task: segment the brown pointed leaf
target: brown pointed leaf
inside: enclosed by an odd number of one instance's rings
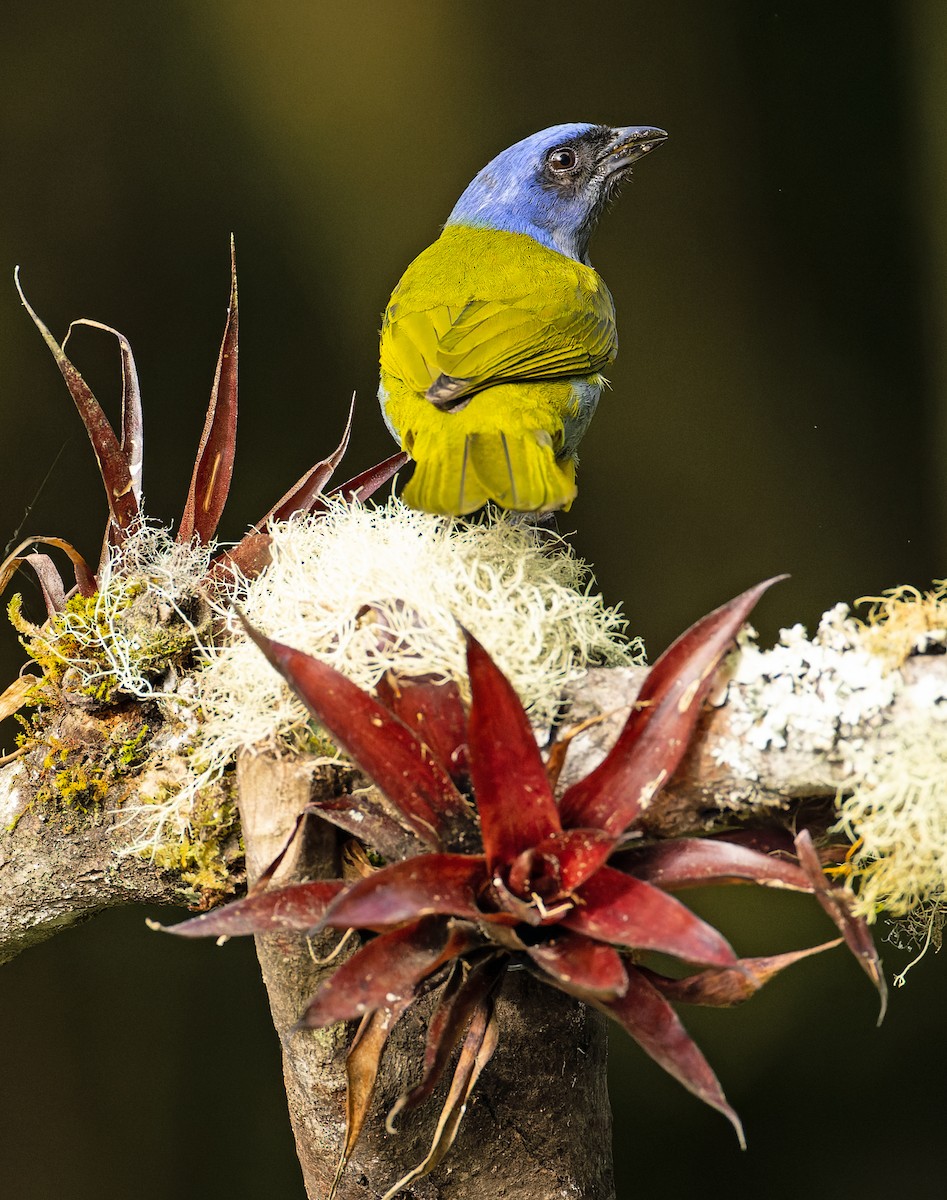
[[[666,977],[644,967],[638,968],[646,977],[667,999],[677,1002],[714,1007],[732,1007],[750,998],[778,973],[797,962],[840,945],[843,939],[836,939],[818,946],[772,956],[741,958],[732,968],[710,968],[693,975],[677,979]]]
[[[65,587],[61,576],[53,561],[48,555],[37,553],[25,555],[22,561],[32,568],[39,582],[48,616],[52,616],[61,611],[66,602]]]
[[[464,777],[468,772],[467,735],[467,714],[457,683],[452,680],[434,682],[423,680],[397,679],[388,672],[376,687],[376,696],[388,709],[413,731],[420,741],[427,746],[440,764],[454,780]]]
[[[80,325],[100,330],[111,334],[118,340],[121,356],[122,380],[122,417],[120,446],[128,466],[132,491],[140,509],[142,498],[143,436],[143,419],[140,386],[135,361],[128,339],[117,329],[91,319],[80,319],[72,322],[63,343],[64,349],[73,328]]]
[[[353,394],[346,423],[340,443],[327,458],[318,462],[286,492],[267,514],[253,528],[254,533],[271,521],[284,521],[296,514],[312,512],[318,498],[323,495],[324,488],[343,458],[349,444],[355,407],[355,395]]]
[[[263,636],[243,621],[246,631],[334,740],[398,808],[407,826],[433,851],[448,843],[453,826],[470,823],[462,797],[442,767],[432,759],[415,735],[380,703],[328,664]]]
[[[599,766],[565,792],[559,806],[564,827],[598,827],[617,837],[623,834],[673,774],[684,755],[701,714],[702,705],[713,684],[714,673],[762,593],[777,580],[771,579],[741,594],[694,624],[663,653],[648,675],[617,742]]]
[[[578,904],[561,922],[568,928],[603,942],[639,949],[660,951],[690,962],[732,966],[737,961],[733,950],[719,932],[697,917],[679,901],[661,890],[605,865],[578,890]]]
[[[481,942],[473,926],[455,924],[440,917],[428,917],[379,935],[368,942],[319,986],[296,1028],[320,1028],[338,1021],[359,1018],[376,1009],[389,1007],[412,996],[420,982],[440,967]]]
[[[823,873],[820,859],[808,830],[803,830],[796,836],[795,843],[800,864],[811,880],[816,898],[839,930],[852,953],[879,993],[880,1001],[879,1026],[884,1019],[887,1003],[887,986],[879,956],[867,920],[853,913],[851,899],[842,888],[831,884]]]
[[[360,1025],[346,1060],[347,1087],[346,1098],[346,1126],[344,1143],[335,1175],[327,1199],[332,1200],[336,1193],[343,1173],[360,1135],[372,1100],[382,1054],[392,1029],[409,1004],[402,1003],[366,1014]]]
[[[34,535],[23,540],[7,557],[0,565],[0,594],[4,591],[9,584],[12,577],[21,564],[32,558],[45,556],[22,556],[21,551],[34,544],[50,545],[62,550],[72,562],[77,586],[81,595],[88,598],[95,595],[98,590],[96,580],[84,558],[70,543],[60,538],[38,535]],[[41,577],[40,582],[45,594],[45,586]]]
[[[612,947],[562,928],[552,939],[527,948],[527,954],[545,973],[572,993],[587,1000],[612,1000],[624,994],[628,986],[628,978],[623,959]]]
[[[481,857],[444,854],[425,854],[384,867],[350,886],[332,905],[325,914],[324,923],[339,928],[375,928],[397,925],[433,914],[451,915],[475,921],[484,917],[477,904],[477,896],[488,880],[485,860]]]
[[[501,956],[492,954],[467,969],[462,962],[458,962],[442,992],[428,1026],[422,1078],[418,1084],[400,1097],[389,1112],[386,1124],[389,1133],[395,1133],[395,1121],[402,1112],[412,1110],[425,1101],[438,1084],[452,1052],[472,1015],[497,988],[506,970],[506,962]]]
[[[180,543],[187,543],[196,538],[201,545],[213,540],[228,495],[232,476],[236,440],[238,387],[238,299],[234,241],[231,237],[231,287],[227,318],[209,403],[187,498],[176,539]]]
[[[226,937],[265,933],[286,929],[309,932],[320,925],[329,905],[347,885],[340,879],[295,884],[256,893],[176,925],[162,928],[166,932],[185,937]]]
[[[369,498],[411,460],[405,452],[399,452],[339,485],[327,494],[332,497],[339,497],[346,500],[361,502]]]
[[[47,344],[65,381],[85,427],[96,456],[105,487],[107,499],[112,520],[119,531],[125,531],[139,515],[139,506],[126,456],[102,408],[79,372],[27,301],[20,285],[17,271],[14,278],[21,301]]]
[[[37,676],[26,674],[18,677],[9,684],[0,695],[0,721],[4,720],[16,713],[26,702],[31,691],[40,681]]]
[[[381,1200],[393,1200],[414,1181],[427,1175],[439,1165],[453,1144],[466,1110],[467,1103],[479,1077],[495,1051],[499,1035],[498,1026],[494,1015],[492,998],[487,997],[475,1010],[461,1052],[448,1095],[441,1112],[430,1151],[423,1161],[387,1191]]]
[[[403,814],[378,788],[373,787],[312,802],[313,809],[328,822],[356,837],[377,852],[389,863],[415,857],[430,849],[430,839],[426,833],[423,838],[406,826]]]
[[[700,1099],[726,1116],[735,1129],[742,1149],[746,1146],[740,1119],[728,1103],[713,1071],[669,1004],[637,968],[628,966],[629,985],[625,995],[612,1001],[598,1001],[595,1005],[619,1023],[650,1057]]]
[[[812,892],[812,881],[798,865],[730,841],[702,838],[680,838],[621,853],[615,864],[636,877],[663,889],[745,882],[776,888],[806,892]]]
[[[509,681],[474,637],[465,631],[468,669],[472,699],[468,725],[470,768],[480,820],[484,848],[491,871],[512,862],[521,852],[561,829],[559,814],[531,726],[520,701]]]

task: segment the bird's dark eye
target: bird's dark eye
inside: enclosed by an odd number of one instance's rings
[[[576,166],[577,158],[576,152],[572,149],[568,147],[561,147],[550,152],[547,159],[549,166],[555,171],[570,171]]]

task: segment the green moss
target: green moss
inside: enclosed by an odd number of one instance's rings
[[[190,816],[188,831],[180,840],[169,840],[150,853],[154,862],[163,869],[180,875],[183,884],[182,893],[192,906],[206,909],[235,892],[238,877],[236,869],[243,859],[244,851],[239,828],[239,819],[231,781],[226,777],[199,794]]]

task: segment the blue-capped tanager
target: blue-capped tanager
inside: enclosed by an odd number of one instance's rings
[[[417,464],[403,495],[408,504],[428,512],[457,515],[472,512],[491,500],[508,509],[541,513],[570,507],[575,495],[576,450],[594,412],[605,381],[600,373],[614,358],[618,347],[612,296],[588,260],[588,242],[596,222],[631,165],[666,138],[664,130],[648,127],[615,128],[590,124],[563,124],[536,133],[499,154],[473,179],[453,209],[439,239],[411,263],[393,293],[382,321],[380,403],[388,428]]]

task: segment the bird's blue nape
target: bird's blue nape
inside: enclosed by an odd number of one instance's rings
[[[448,218],[447,225],[463,225],[527,234],[548,247],[581,261],[586,261],[588,238],[594,223],[596,195],[582,190],[570,195],[551,189],[543,183],[543,167],[550,150],[603,128],[589,123],[573,123],[554,126],[529,136],[500,153],[479,172],[461,196]]]

